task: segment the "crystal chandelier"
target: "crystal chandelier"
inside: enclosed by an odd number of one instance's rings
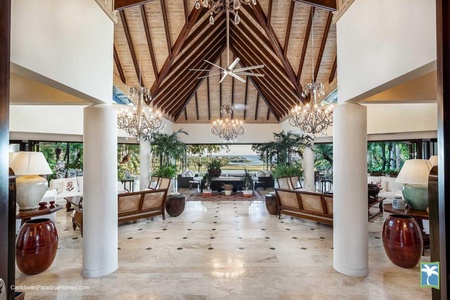
[[[237,137],[245,133],[245,129],[243,126],[243,121],[241,120],[232,119],[232,114],[235,109],[234,105],[230,104],[226,104],[221,107],[221,113],[225,115],[225,119],[219,118],[213,122],[213,126],[210,131],[215,135],[219,136],[222,142],[228,143],[232,143],[236,141]]]
[[[209,22],[212,26],[214,23],[214,15],[218,14],[224,8],[230,11],[234,14],[234,22],[236,25],[240,23],[239,10],[242,4],[247,5],[251,3],[256,6],[257,0],[196,0],[195,5],[196,10],[202,8],[200,7],[208,8],[210,12]]]
[[[314,32],[312,29],[312,52],[311,50],[312,57],[311,61],[312,71],[312,81],[305,86],[304,87],[302,96],[305,98],[310,94],[310,102],[306,104],[300,104],[295,106],[291,111],[292,115],[288,122],[292,126],[300,128],[305,133],[310,134],[314,137],[318,133],[325,134],[325,130],[333,123],[333,105],[326,105],[322,102],[319,106],[317,103],[317,97],[325,95],[324,87],[322,83],[315,82],[314,75]]]
[[[118,128],[124,130],[128,135],[127,139],[130,138],[136,138],[138,142],[143,141],[150,140],[153,133],[162,129],[165,125],[162,119],[161,112],[155,111],[150,107],[144,107],[144,101],[147,103],[151,102],[151,97],[149,89],[141,86],[139,87],[134,87],[130,88],[130,99],[137,99],[137,101],[131,101],[136,105],[133,109],[127,108],[122,109],[118,114]]]

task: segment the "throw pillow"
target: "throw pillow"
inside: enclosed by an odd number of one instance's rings
[[[72,193],[76,193],[79,191],[78,188],[78,184],[76,178],[68,178],[63,181],[63,192]]]

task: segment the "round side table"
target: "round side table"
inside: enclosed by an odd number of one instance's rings
[[[278,200],[276,196],[276,195],[271,194],[267,194],[265,197],[265,201],[266,207],[270,215],[278,215],[279,213],[279,209]]]
[[[171,217],[176,217],[180,215],[184,210],[185,206],[185,196],[181,194],[169,194],[167,197],[165,205],[166,211]]]

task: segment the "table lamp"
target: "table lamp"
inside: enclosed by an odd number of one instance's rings
[[[404,183],[402,191],[403,196],[405,201],[410,208],[418,210],[426,210],[428,207],[428,177],[432,166],[429,160],[417,159],[412,159],[410,160],[406,160],[395,182]]]
[[[47,180],[39,175],[52,174],[52,172],[44,156],[41,152],[17,152],[16,154],[10,155],[10,167],[14,172],[16,176],[21,176],[16,179],[16,201],[20,210],[29,210],[38,208],[40,200],[41,200],[48,188]]]

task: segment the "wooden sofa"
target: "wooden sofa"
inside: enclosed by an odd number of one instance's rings
[[[275,189],[275,190],[279,205],[279,219],[283,213],[284,214],[296,217],[308,219],[327,224],[333,224],[333,194],[324,194],[299,190],[283,189]]]
[[[128,193],[122,193],[118,194],[118,222],[120,223],[160,215],[165,221],[165,204],[167,196],[168,188],[164,188],[160,189],[151,189]]]

